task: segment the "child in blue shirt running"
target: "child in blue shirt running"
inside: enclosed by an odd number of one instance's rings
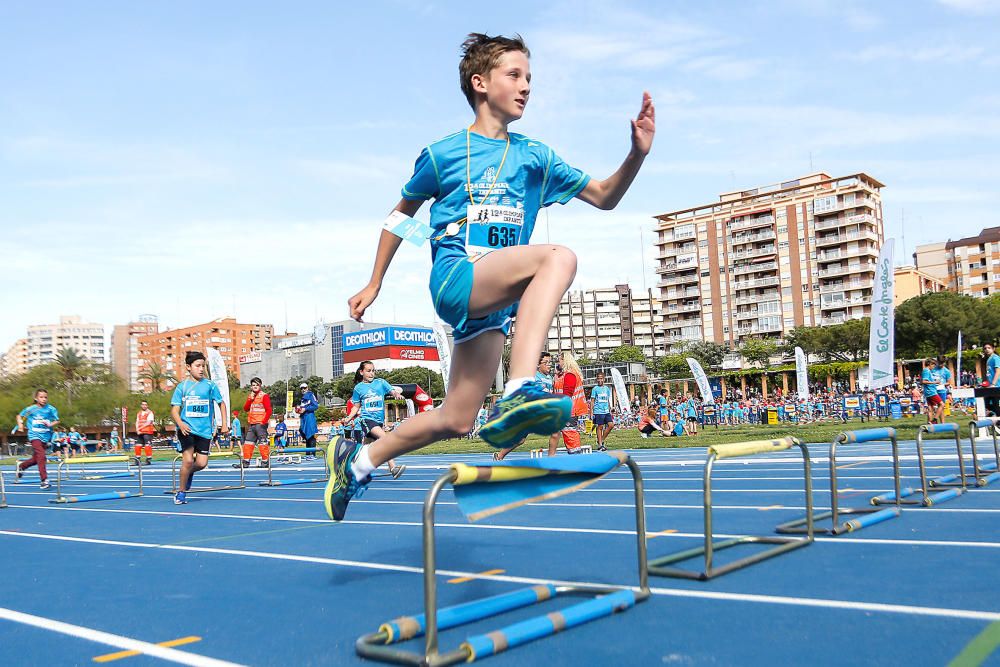
[[[435,199],[430,214],[432,265],[430,280],[432,301],[439,316],[453,327],[455,344],[448,398],[440,409],[418,414],[378,441],[365,446],[341,439],[328,449],[331,478],[323,498],[329,517],[341,521],[350,499],[369,482],[371,470],[390,459],[444,438],[459,437],[469,432],[494,380],[512,318],[519,315],[510,355],[510,379],[479,436],[498,449],[512,446],[530,433],[549,435],[560,431],[571,415],[572,399],[543,391],[532,376],[558,304],[576,274],[576,255],[566,247],[546,244],[528,245],[537,213],[543,207],[577,198],[606,211],[614,208],[628,190],[651,147],[655,131],[655,113],[651,97],[644,92],[640,112],[631,123],[631,148],[620,168],[606,180],[596,180],[565,163],[544,143],[508,131],[508,125],[521,118],[530,95],[529,50],[521,38],[471,34],[464,44],[459,68],[461,87],[476,116],[471,126],[423,148],[394,212],[412,217],[426,200]],[[383,229],[369,283],[348,301],[351,317],[359,321],[382,289],[383,278],[402,238]]]
[[[191,486],[194,473],[202,469],[207,465],[212,438],[215,431],[215,404],[220,404],[222,417],[221,434],[228,436],[229,426],[225,418],[228,414],[228,409],[216,384],[206,378],[206,359],[203,353],[189,350],[184,357],[189,377],[176,386],[171,401],[171,416],[176,426],[183,459],[180,472],[179,487],[174,497],[174,504],[186,504],[186,493]]]

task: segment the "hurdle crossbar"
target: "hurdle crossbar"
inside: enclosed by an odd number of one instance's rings
[[[898,517],[901,513],[901,506],[899,501],[900,487],[900,472],[897,437],[895,429],[891,427],[883,427],[842,432],[835,437],[831,443],[829,461],[831,496],[831,510],[819,513],[812,517],[814,522],[831,519],[830,526],[814,528],[817,532],[833,535],[856,531],[879,522]],[[890,495],[895,499],[894,507],[881,508],[869,506],[844,509],[839,506],[839,489],[837,477],[837,445],[866,443],[882,440],[890,440],[893,467],[894,491],[884,496],[888,499]],[[806,534],[810,516],[808,512],[806,517],[779,525],[775,530],[781,534]],[[853,516],[857,518],[840,521],[843,516]]]
[[[462,483],[456,470],[451,469],[434,482],[425,500],[423,511],[423,567],[425,610],[423,614],[398,618],[381,625],[377,632],[361,636],[355,643],[357,653],[363,657],[389,663],[435,667],[477,660],[626,609],[649,597],[642,473],[630,457],[621,455],[632,474],[635,496],[639,591],[609,587],[539,585],[440,609],[437,605],[436,553],[434,531],[436,502],[446,484]],[[495,616],[505,612],[530,606],[559,596],[585,596],[592,598],[548,614],[536,616],[491,632],[470,636],[456,648],[443,653],[438,651],[438,632]],[[421,636],[425,639],[423,652],[405,651],[392,645]]]
[[[782,439],[715,445],[709,447],[703,478],[704,545],[650,560],[648,567],[650,575],[683,578],[705,581],[795,549],[810,545],[814,540],[811,464],[807,446],[797,438],[786,437]],[[794,446],[798,447],[803,458],[804,488],[806,506],[805,537],[787,537],[744,535],[717,541],[713,537],[712,471],[717,460],[775,452],[785,451]],[[775,546],[718,567],[713,562],[714,552],[743,544],[770,544]],[[680,568],[671,565],[699,556],[704,556],[704,570],[697,571]]]
[[[920,487],[906,487],[901,489],[897,499],[892,492],[871,498],[871,504],[876,506],[897,500],[904,505],[927,507],[956,498],[966,491],[964,459],[962,451],[958,423],[943,423],[941,424],[926,424],[919,427],[916,439],[916,446],[920,479]],[[945,476],[935,479],[929,479],[926,472],[926,464],[923,452],[923,438],[925,433],[953,433],[959,465],[959,473]],[[932,493],[933,487],[948,487],[945,491]]]
[[[965,477],[974,479],[975,486],[982,487],[1000,480],[1000,471],[998,467],[1000,463],[1000,447],[998,443],[997,431],[999,419],[994,417],[969,422],[972,463],[972,474]],[[994,461],[981,463],[976,442],[981,433],[980,429],[986,429],[988,434],[992,437],[994,453]]]
[[[239,485],[225,485],[213,487],[209,487],[193,488],[186,490],[186,493],[202,493],[229,490],[237,490],[246,488],[245,479],[245,470],[241,464],[238,468],[240,476],[240,481]],[[172,465],[172,489],[163,492],[167,495],[175,495],[180,489],[180,471],[178,463],[183,460],[183,454],[177,454],[173,460]],[[209,459],[239,457],[239,454],[229,451],[221,451],[219,452],[211,452],[207,455]]]
[[[124,455],[119,456],[102,456],[76,457],[61,460],[57,468],[57,493],[55,498],[49,499],[49,503],[62,504],[142,497],[143,493],[142,467],[140,462],[137,466],[139,487],[137,492],[129,491],[118,491],[76,496],[63,496],[61,487],[65,466],[80,465],[82,469],[87,463],[114,463],[125,462],[127,466],[131,457]],[[103,479],[102,475],[93,479]]]
[[[280,480],[273,480],[273,461],[268,467],[268,480],[259,483],[259,486],[264,486],[268,487],[296,485],[328,482],[330,474],[325,455],[323,456],[324,468],[324,476],[321,478],[300,478]],[[304,453],[315,454],[324,450],[317,447],[305,447],[301,448],[286,448],[274,456]]]

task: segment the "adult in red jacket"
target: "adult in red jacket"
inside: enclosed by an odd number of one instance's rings
[[[244,433],[242,447],[242,467],[248,467],[252,458],[255,444],[259,449],[262,467],[268,467],[270,455],[268,429],[269,420],[272,414],[272,408],[269,395],[262,391],[262,380],[255,376],[250,383],[251,390],[244,405],[244,410],[247,414],[247,427]]]

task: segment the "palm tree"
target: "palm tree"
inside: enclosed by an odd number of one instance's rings
[[[163,384],[165,382],[177,383],[177,378],[172,372],[164,371],[158,363],[153,362],[137,376],[139,380],[148,380],[151,384],[153,391],[158,392],[164,391]]]
[[[67,404],[71,405],[74,387],[76,380],[84,378],[87,374],[89,362],[74,348],[60,348],[55,358],[55,363],[59,366],[64,378],[64,384],[67,394]]]

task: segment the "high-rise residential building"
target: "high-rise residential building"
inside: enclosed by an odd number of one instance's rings
[[[158,364],[162,372],[174,374],[179,380],[184,377],[185,369],[184,358],[187,351],[206,351],[210,348],[215,348],[220,352],[228,371],[238,379],[240,375],[239,358],[254,351],[271,350],[274,326],[267,324],[255,324],[237,323],[234,318],[220,318],[207,323],[172,330],[168,329],[149,334],[137,336],[138,354],[138,372],[142,373],[152,363]],[[149,381],[143,381],[143,390],[150,390]]]
[[[863,172],[835,178],[821,172],[789,181],[720,195],[718,202],[658,215],[657,238],[660,309],[667,343],[672,349],[685,342],[706,340],[736,348],[744,338],[755,336],[780,337],[795,327],[834,324],[870,315],[876,261],[884,237],[880,193],[883,184]]]
[[[1000,291],[1000,227],[984,228],[979,235],[944,243],[947,256],[949,279],[948,284],[950,289],[961,294],[977,297],[985,297]],[[918,268],[924,268],[918,263]]]
[[[61,349],[72,348],[81,356],[91,361],[101,363],[106,363],[104,331],[104,324],[84,322],[79,316],[60,316],[58,324],[30,325],[27,330],[27,367],[31,368],[44,363],[53,362]]]
[[[914,266],[922,273],[929,275],[945,284],[948,289],[953,289],[954,276],[949,257],[950,253],[946,247],[947,241],[916,246],[913,256]]]
[[[895,267],[894,274],[894,306],[897,306],[907,300],[924,294],[938,292],[947,290],[947,285],[939,279],[912,266]]]
[[[138,392],[143,390],[143,384],[138,377],[141,371],[138,340],[140,336],[158,333],[159,329],[158,320],[156,315],[140,315],[138,319],[127,324],[114,326],[111,337],[111,368],[126,384],[130,391]]]
[[[0,377],[8,377],[23,373],[28,370],[28,350],[27,339],[22,338],[13,343],[4,354],[0,356]]]
[[[652,289],[634,291],[628,284],[620,284],[613,287],[567,292],[562,299],[549,331],[547,349],[551,351],[570,351],[576,356],[596,360],[621,345],[634,345],[641,348],[645,356],[652,358],[663,350],[663,334],[659,327],[662,313],[660,303],[653,295]]]

